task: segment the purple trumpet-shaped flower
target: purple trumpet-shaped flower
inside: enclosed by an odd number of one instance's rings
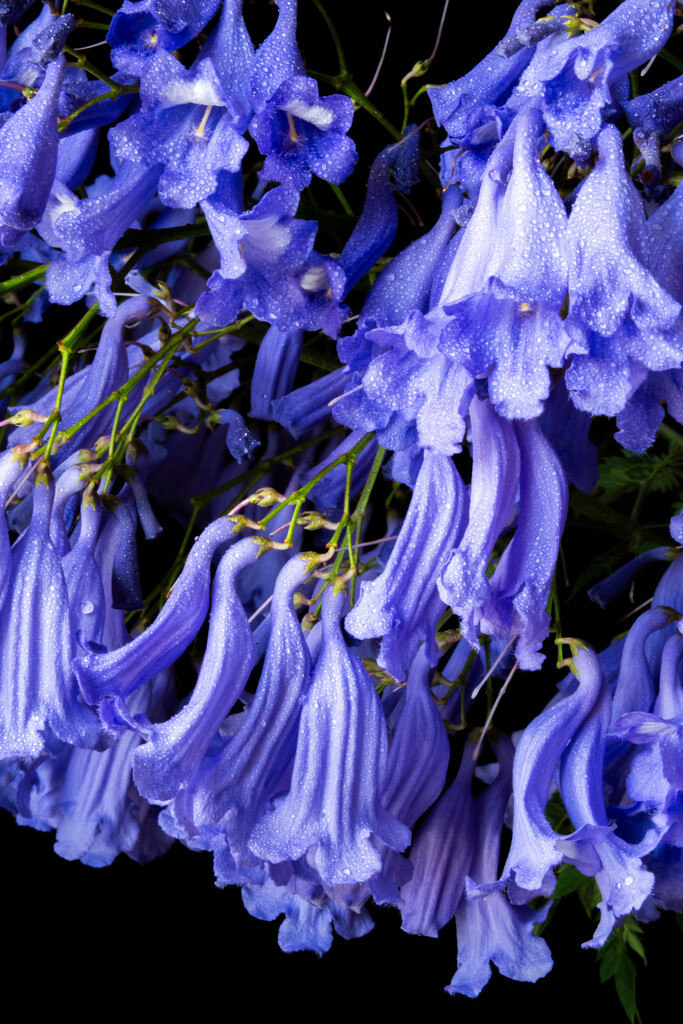
[[[369,583],[361,584],[361,599],[346,618],[346,629],[359,640],[382,636],[379,664],[397,679],[402,679],[421,642],[425,641],[427,657],[433,665],[438,659],[433,633],[441,610],[437,592],[437,579],[452,548],[459,542],[467,512],[467,494],[451,458],[425,451],[423,462],[403,526],[381,577]]]
[[[79,695],[71,663],[75,638],[66,583],[60,561],[49,535],[54,489],[53,481],[39,477],[33,491],[33,510],[30,526],[14,545],[12,551],[12,572],[0,617],[0,661],[2,665],[0,736],[0,758],[36,758],[55,751],[58,740],[80,747],[95,747],[99,742],[101,729],[95,712],[84,704]]]
[[[441,796],[419,828],[410,850],[410,860],[413,866],[413,877],[401,888],[402,906],[402,927],[404,931],[436,938],[440,929],[453,917],[464,890],[465,878],[469,870],[474,850],[474,801],[471,789],[475,765],[473,754],[476,740],[470,737],[465,747],[456,779]]]
[[[237,114],[224,90],[211,60],[201,59],[189,71],[171,54],[161,51],[147,62],[141,81],[142,109],[110,131],[113,152],[119,159],[149,168],[158,166],[163,169],[158,183],[159,197],[166,206],[190,208],[216,191],[220,171],[237,172],[249,145],[235,126]]]
[[[570,307],[565,325],[576,353],[566,375],[567,386],[577,407],[595,414],[618,414],[651,369],[657,371],[679,367],[683,358],[683,330],[680,304],[650,270],[650,245],[641,200],[625,167],[620,133],[613,125],[606,125],[599,137],[599,160],[579,194],[571,212],[568,231]]]
[[[43,82],[35,97],[13,114],[0,127],[0,245],[10,248],[15,246],[24,233],[31,230],[41,218],[46,208],[56,169],[58,141],[57,104],[65,69],[65,59],[61,56],[48,65]]]
[[[113,16],[106,40],[112,48],[112,59],[116,67],[123,67],[138,72],[143,65],[146,58],[160,51],[172,51],[180,48],[196,37],[216,12],[221,0],[192,0],[191,4],[183,0],[140,0],[134,3],[124,0],[123,4]]]
[[[654,441],[657,430],[664,416],[664,403],[669,414],[680,423],[683,419],[683,371],[670,371],[650,372],[618,415],[617,422],[620,429],[615,438],[624,446],[635,452],[644,452]],[[647,223],[647,234],[649,265],[656,280],[678,303],[683,303],[683,283],[679,270],[683,256],[683,189],[677,187],[673,194],[653,212]]]
[[[134,759],[134,777],[139,790],[149,800],[160,803],[170,800],[193,776],[216,733],[242,692],[247,681],[254,661],[253,639],[246,615],[236,593],[236,578],[240,571],[256,559],[259,549],[249,538],[231,546],[219,563],[211,593],[211,612],[207,645],[197,681],[188,701],[167,721],[150,727],[145,733],[146,744],[136,752]]]
[[[252,107],[255,111],[260,112],[282,83],[293,76],[305,75],[305,67],[296,43],[297,7],[297,0],[277,0],[278,12],[278,19],[274,28],[255,53],[251,69],[250,90]]]
[[[500,891],[493,890],[480,897],[461,900],[455,912],[458,943],[458,964],[456,973],[446,990],[450,995],[463,994],[475,999],[490,980],[492,961],[503,976],[519,981],[535,982],[549,972],[553,961],[546,942],[534,934],[533,928],[545,915],[545,908],[536,911],[523,907],[513,907]],[[475,850],[466,884],[485,885],[497,879],[501,836],[506,806],[512,790],[512,768],[514,748],[509,738],[503,737],[494,745],[499,763],[497,778],[475,802],[476,831]]]
[[[626,639],[619,674],[615,688],[611,710],[613,726],[623,714],[631,712],[650,712],[655,696],[655,666],[647,653],[646,640],[651,634],[668,626],[679,616],[669,608],[656,606],[641,614],[632,626]]]
[[[101,575],[94,555],[94,551],[100,530],[102,517],[102,507],[95,497],[84,496],[81,505],[80,528],[78,538],[72,549],[63,557],[62,564],[72,615],[72,627],[76,636],[80,634],[89,642],[102,643],[105,621],[107,613],[106,600]]]
[[[49,64],[58,59],[69,35],[76,25],[76,20],[73,14],[67,14],[56,17],[49,7],[43,6],[39,15],[13,41],[3,68],[0,53],[0,66],[3,82],[10,82],[34,88],[39,85]],[[17,91],[8,87],[0,87],[0,108],[13,109],[17,104]],[[78,73],[73,69],[66,77],[68,81],[71,76]]]
[[[56,759],[45,759],[28,772],[18,791],[18,823],[45,830],[56,829],[55,853],[68,860],[79,860],[92,867],[108,866],[121,852],[139,863],[145,863],[163,854],[173,842],[157,825],[157,810],[150,807],[140,796],[132,782],[131,763],[134,750],[141,741],[139,735],[131,731],[122,736],[114,746],[102,752],[80,750],[66,747]],[[140,688],[131,700],[131,711],[154,719],[165,712],[168,701],[169,677],[163,674],[146,687]]]
[[[313,427],[328,418],[330,414],[329,402],[339,397],[343,389],[346,377],[343,369],[338,369],[276,400],[273,404],[274,418],[297,439],[303,436]]]
[[[673,0],[624,0],[601,24],[576,36],[558,39],[553,35],[541,41],[531,62],[523,73],[509,103],[516,109],[530,105],[541,109],[555,149],[567,151],[575,160],[584,163],[589,159],[592,145],[602,126],[605,115],[609,115],[622,97],[620,83],[628,73],[655,56],[670,34],[673,26]],[[564,13],[576,14],[569,6]]]
[[[528,18],[528,3],[523,3],[517,11],[506,37],[497,48],[463,77],[441,88],[430,88],[429,94],[437,123],[443,125],[448,134],[448,145],[459,151],[454,155],[452,151],[443,154],[441,164],[441,180],[445,187],[460,182],[460,187],[467,192],[471,205],[476,201],[486,162],[510,123],[513,114],[506,108],[505,101],[519,76],[532,58],[533,49],[518,45],[517,34]],[[552,30],[556,27],[554,18],[550,17],[545,20]],[[513,45],[510,49],[504,49],[508,41]]]
[[[256,823],[270,807],[274,796],[279,795],[297,728],[297,721],[310,679],[310,658],[293,603],[294,592],[300,587],[309,571],[304,556],[288,561],[279,574],[273,595],[270,636],[260,680],[238,731],[208,751],[196,773],[164,817],[174,819],[174,835],[179,825],[196,845],[195,832],[208,839],[213,850],[227,844],[237,871],[233,878],[219,877],[219,884],[239,881],[240,868],[260,865],[261,861],[248,849],[248,841]],[[141,783],[140,770],[136,767],[136,778],[144,795],[155,796]],[[142,766],[145,748],[137,756],[138,765]]]
[[[201,204],[221,258],[220,268],[211,275],[208,289],[195,304],[197,313],[207,325],[223,325],[234,320],[242,308],[247,307],[256,316],[269,321],[283,331],[312,326],[319,313],[315,299],[318,292],[328,293],[326,307],[334,307],[341,296],[341,275],[333,260],[324,261],[311,252],[317,228],[316,223],[295,219],[299,196],[290,188],[282,186],[267,193],[253,209],[238,215],[233,182],[228,174],[222,173],[216,193]]]
[[[559,782],[563,803],[577,832],[555,844],[572,861],[575,844],[578,848],[577,867],[585,874],[594,875],[603,899],[598,905],[602,915],[593,939],[583,945],[590,948],[602,946],[609,936],[615,924],[626,915],[640,908],[653,887],[654,876],[642,866],[642,856],[652,850],[659,837],[657,830],[650,830],[638,846],[627,843],[612,831],[605,808],[603,793],[603,766],[606,735],[611,717],[611,699],[608,685],[603,679],[595,702],[573,736],[561,759]],[[580,672],[599,681],[602,676],[596,654],[587,650],[577,652],[576,663]],[[590,864],[591,853],[597,862]]]
[[[242,12],[243,0],[223,0],[219,21],[215,29],[201,49],[201,59],[210,59],[225,93],[230,98],[232,110],[239,116],[235,126],[246,126],[253,112],[250,82],[254,51],[254,47],[246,27]]]
[[[104,316],[113,317],[117,310],[116,300],[111,292],[109,261],[114,246],[123,233],[146,208],[155,194],[161,166],[155,165],[148,169],[124,160],[113,177],[98,180],[95,194],[82,201],[62,185],[54,189],[39,228],[42,237],[51,245],[64,251],[51,262],[46,275],[46,283],[52,302],[66,306],[84,296],[94,284],[94,291]]]
[[[263,817],[253,831],[249,846],[256,855],[274,863],[305,856],[327,886],[364,882],[381,869],[381,858],[371,836],[393,849],[403,850],[410,840],[410,832],[380,805],[386,767],[386,728],[379,700],[366,670],[347,648],[339,624],[346,598],[327,589],[323,599],[323,642],[301,716],[290,793],[276,802],[274,810]]]
[[[190,643],[202,625],[209,607],[210,571],[211,561],[217,548],[232,538],[233,523],[225,518],[211,524],[196,541],[162,611],[150,627],[123,647],[109,652],[93,649],[74,661],[74,666],[82,692],[89,704],[98,705],[110,699],[116,712],[121,713],[125,722],[129,718],[124,701],[137,687],[171,665]]]
[[[250,432],[241,414],[231,409],[222,409],[217,412],[219,422],[227,425],[226,444],[231,456],[239,463],[250,460],[255,449],[261,444]]]
[[[374,926],[369,913],[365,907],[356,912],[331,899],[323,899],[313,903],[282,886],[278,886],[269,878],[263,885],[257,888],[244,887],[242,891],[244,904],[249,913],[258,919],[271,921],[284,914],[285,918],[280,927],[278,935],[278,944],[284,952],[310,950],[321,955],[330,949],[333,938],[332,929],[346,939],[360,937],[368,933]]]
[[[363,305],[360,320],[361,325],[375,324],[382,327],[403,323],[415,309],[426,314],[435,279],[439,277],[456,225],[455,216],[462,200],[461,194],[457,188],[450,188],[442,194],[442,208],[437,222],[431,230],[398,253],[378,276]],[[338,343],[338,352],[343,361],[355,368],[359,349],[366,348],[358,340],[358,334],[350,338],[343,338]]]
[[[683,118],[683,75],[651,92],[623,102],[622,107],[633,130],[634,141],[645,160],[645,166],[640,173],[641,180],[650,187],[657,186],[661,180],[662,168],[661,148],[667,136]]]
[[[528,902],[536,894],[550,895],[554,886],[552,868],[562,862],[563,854],[557,842],[568,840],[554,831],[545,817],[545,808],[556,768],[567,745],[599,697],[602,684],[602,675],[598,661],[591,653],[578,648],[574,657],[579,677],[578,687],[563,699],[550,705],[525,728],[517,747],[513,769],[514,812],[511,846],[501,880],[508,882],[510,897],[514,903]],[[597,861],[594,856],[591,861],[594,867]]]
[[[343,182],[353,168],[356,158],[355,144],[347,136],[353,117],[353,105],[349,98],[341,95],[319,98],[317,84],[313,79],[302,76],[293,76],[281,85],[262,111],[254,117],[248,129],[266,158],[259,176],[263,181],[276,181],[290,186],[300,191],[310,183],[313,174],[337,184]]]
[[[430,681],[432,673],[423,649],[417,653],[409,672],[403,705],[391,743],[387,765],[387,772],[382,799],[383,805],[395,818],[412,830],[417,821],[439,797],[445,783],[450,751],[448,737],[431,691]],[[411,863],[392,850],[385,849],[382,854],[383,864],[382,872],[369,880],[369,888],[376,902],[400,902],[398,887],[409,877]]]
[[[339,261],[346,277],[346,292],[354,286],[386,251],[395,236],[398,225],[398,213],[393,189],[406,190],[414,183],[419,155],[419,134],[411,133],[407,138],[383,149],[373,162],[368,178],[366,197],[361,215],[342,251]]]
[[[613,728],[614,733],[623,739],[644,748],[634,757],[626,784],[629,795],[651,813],[654,824],[666,834],[666,841],[683,847],[683,817],[681,813],[681,795],[683,791],[683,691],[678,676],[680,663],[683,656],[683,637],[678,632],[665,643],[662,655],[659,682],[659,692],[652,713],[634,711],[620,716]]]
[[[461,281],[449,274],[460,294],[454,305],[448,297],[450,281],[441,299],[445,313],[455,317],[450,330],[457,334],[459,345],[468,345],[467,367],[478,376],[487,375],[489,395],[497,411],[508,418],[530,419],[539,415],[549,392],[550,380],[547,366],[562,367],[569,342],[559,315],[567,288],[566,238],[567,219],[562,200],[538,158],[542,124],[538,111],[532,110],[519,114],[510,131],[514,133],[514,154],[511,174],[496,214],[495,243],[475,293],[468,296]],[[489,175],[495,175],[500,162],[497,152],[490,163]],[[465,231],[465,246],[468,234],[480,228],[474,218]],[[462,262],[468,249],[461,247],[453,264]],[[486,253],[487,240],[481,239],[479,254]]]
[[[520,478],[520,453],[513,427],[496,413],[488,400],[482,401],[474,397],[470,406],[472,457],[473,461],[469,518],[465,532],[438,580],[439,591],[443,600],[460,616],[462,635],[474,646],[477,642],[477,627],[482,615],[489,587],[486,571],[496,542],[513,512]]]
[[[544,660],[540,648],[547,634],[549,618],[545,610],[566,515],[567,489],[566,479],[554,450],[542,433],[537,421],[515,423],[514,429],[519,447],[521,462],[518,523],[514,536],[502,556],[488,586],[488,594],[481,619],[481,629],[503,641],[518,637],[515,652],[522,669],[535,671]]]
[[[425,315],[415,308],[402,325],[382,327],[367,332],[367,340],[387,351],[366,353],[364,360],[345,343],[342,354],[350,355],[358,372],[364,370],[361,394],[348,395],[335,411],[336,417],[352,427],[377,430],[379,443],[392,448],[405,448],[417,438],[420,444],[447,455],[459,450],[464,432],[464,417],[474,390],[474,377],[486,378],[490,397],[498,412],[510,419],[538,417],[550,389],[548,366],[562,366],[568,343],[559,315],[567,285],[565,248],[566,216],[561,200],[538,158],[540,126],[536,111],[521,114],[489,159],[474,215],[465,229],[454,238],[444,256],[431,297],[432,309]]]
[[[590,599],[604,609],[610,603],[627,589],[644,567],[658,561],[665,561],[670,562],[675,557],[675,553],[671,547],[664,546],[649,550],[637,556],[592,587],[587,592]]]

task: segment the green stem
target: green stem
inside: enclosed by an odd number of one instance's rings
[[[395,140],[400,141],[402,137],[398,129],[388,120],[368,97],[366,97],[347,72],[343,75],[333,76],[318,72],[309,69],[309,75],[329,85],[337,91],[342,92],[349,96],[358,106],[363,108],[383,126]]]
[[[57,344],[61,359],[60,371],[55,402],[53,410],[37,437],[41,440],[47,429],[51,428],[50,435],[43,456],[44,461],[48,462],[56,440],[61,419],[61,404],[70,361],[73,354],[77,351],[79,342],[87,326],[97,313],[99,309],[98,303],[94,303],[77,325]]]
[[[132,441],[145,405],[154,394],[157,386],[172,359],[185,338],[199,320],[193,320],[174,336],[164,347],[164,352],[160,362],[149,383],[144,387],[142,396],[132,413],[121,429],[122,436],[114,457],[117,463],[125,457],[125,452]],[[118,392],[123,393],[125,388],[120,388]],[[123,387],[129,388],[129,383]]]
[[[354,543],[359,545],[362,533],[362,525],[369,499],[386,454],[386,449],[380,446],[378,449],[358,502],[354,511],[350,526],[355,529]],[[350,599],[352,608],[355,601],[355,578],[351,578]]]
[[[63,52],[74,58],[77,62],[79,68],[84,70],[107,85],[109,89],[115,91],[123,87],[116,82],[92,64],[80,53],[67,46],[63,46]],[[101,26],[107,28],[107,26]]]
[[[304,499],[296,503],[286,536],[285,543],[290,546],[292,545],[294,531],[296,527],[299,514],[304,503]]]
[[[683,72],[683,62],[677,57],[669,51],[665,49],[661,49],[658,55],[664,59],[680,72]]]
[[[331,188],[337,198],[345,213],[350,216],[354,216],[353,211],[342,191],[339,185],[334,183],[330,183]]]
[[[97,3],[92,0],[70,0],[77,7],[83,6],[103,14],[111,18],[112,16],[112,12],[106,8]]]
[[[46,263],[35,267],[16,276],[3,283],[0,284],[0,296],[12,291],[43,276],[50,264]]]
[[[347,74],[347,67],[344,54],[338,34],[334,25],[321,1],[322,0],[313,0],[314,4],[325,21],[333,41],[336,50],[339,63],[339,71],[341,77]]]
[[[92,98],[85,103],[66,117],[59,120],[58,131],[65,131],[77,117],[83,112],[98,103],[105,100],[116,99],[120,95],[126,93],[135,93],[139,91],[139,85],[118,85],[114,82],[114,86],[108,91]]]
[[[100,23],[83,19],[79,19],[77,27],[90,29],[98,31],[108,32],[110,27],[108,24]]]
[[[170,348],[177,348],[178,340],[177,334],[157,352],[152,355],[138,371],[130,378],[126,384],[117,389],[104,399],[77,422],[61,432],[61,439],[63,443],[69,440],[95,416],[114,401],[127,400],[132,390],[146,375],[155,364],[166,355]]]
[[[401,88],[403,99],[404,112],[401,130],[401,136],[403,136],[405,132],[408,123],[411,105],[408,95],[406,80],[401,80]]]
[[[71,354],[67,348],[62,347],[60,352],[61,360],[60,373],[54,407],[48,422],[51,422],[51,429],[43,460],[48,463],[52,452],[61,418],[61,405]]]
[[[112,478],[114,465],[115,443],[118,432],[118,426],[123,408],[126,403],[126,398],[120,398],[117,405],[109,441],[108,452],[106,463],[106,467],[103,477],[103,494],[108,491]]]
[[[346,536],[350,567],[355,571],[357,568],[355,552],[353,546],[353,539],[352,535],[353,527],[350,510],[350,497],[352,477],[355,462],[348,461],[346,465],[346,476],[344,498],[344,512],[343,521],[345,522]]]
[[[326,466],[309,481],[299,489],[295,491],[282,502],[275,506],[260,522],[261,527],[265,527],[282,509],[289,505],[303,500],[314,487],[332,470],[338,466],[346,464],[350,461],[354,461],[370,442],[374,436],[373,432],[369,432],[354,445],[348,452],[341,455]]]

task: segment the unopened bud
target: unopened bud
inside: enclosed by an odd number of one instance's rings
[[[35,441],[29,443],[16,445],[12,449],[13,455],[13,459],[19,460],[23,460],[37,448],[38,443]]]
[[[266,507],[281,503],[286,501],[286,497],[271,487],[263,487],[254,492],[247,500],[247,504],[254,504],[261,507]]]
[[[273,550],[287,551],[291,550],[291,545],[285,542],[277,542],[273,541],[269,538],[263,537],[253,537],[252,539],[257,545],[258,543],[260,549],[257,557],[260,557],[268,551]]]
[[[320,513],[316,511],[310,511],[299,516],[297,520],[297,525],[302,527],[306,530],[327,529],[334,530],[340,525],[336,522],[332,522]]]
[[[310,631],[314,627],[318,620],[319,616],[319,611],[314,611],[306,614],[301,621],[302,629],[305,631]]]
[[[233,523],[233,532],[238,533],[248,528],[258,530],[262,530],[263,528],[258,522],[239,514],[227,516],[227,519]]]
[[[437,633],[435,638],[437,646],[440,652],[445,650],[456,643],[461,639],[461,634],[459,630],[455,629],[450,629]]]
[[[5,423],[20,426],[27,426],[36,423],[43,423],[47,422],[48,417],[37,413],[30,409],[21,409],[5,421]]]

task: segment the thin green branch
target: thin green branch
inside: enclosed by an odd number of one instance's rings
[[[12,291],[43,276],[50,265],[49,263],[44,263],[11,278],[7,281],[0,284],[0,296]]]

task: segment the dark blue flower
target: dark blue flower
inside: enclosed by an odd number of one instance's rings
[[[353,105],[348,97],[338,96],[319,98],[317,84],[313,79],[296,75],[282,84],[260,113],[255,116],[248,129],[266,158],[260,177],[265,181],[276,181],[302,191],[309,183],[313,173],[326,180],[340,184],[352,170],[356,159],[355,145],[347,136],[353,117]]]
[[[220,0],[194,0],[190,3],[185,0],[139,0],[135,3],[125,0],[112,19],[107,36],[107,41],[112,48],[112,62],[119,68],[138,72],[146,58],[160,51],[172,51],[180,48],[196,37],[217,10]]]
[[[0,246],[14,247],[24,234],[35,226],[44,213],[54,178],[57,161],[58,134],[57,127],[57,104],[65,69],[64,57],[60,57],[48,65],[42,85],[34,97],[0,125]]]
[[[148,60],[141,83],[142,109],[111,130],[110,137],[113,151],[119,158],[150,168],[158,164],[164,167],[158,185],[160,199],[168,206],[190,208],[216,191],[219,171],[238,172],[248,144],[235,127],[237,116],[210,59],[201,59],[192,70],[187,70],[173,55],[163,52]]]

